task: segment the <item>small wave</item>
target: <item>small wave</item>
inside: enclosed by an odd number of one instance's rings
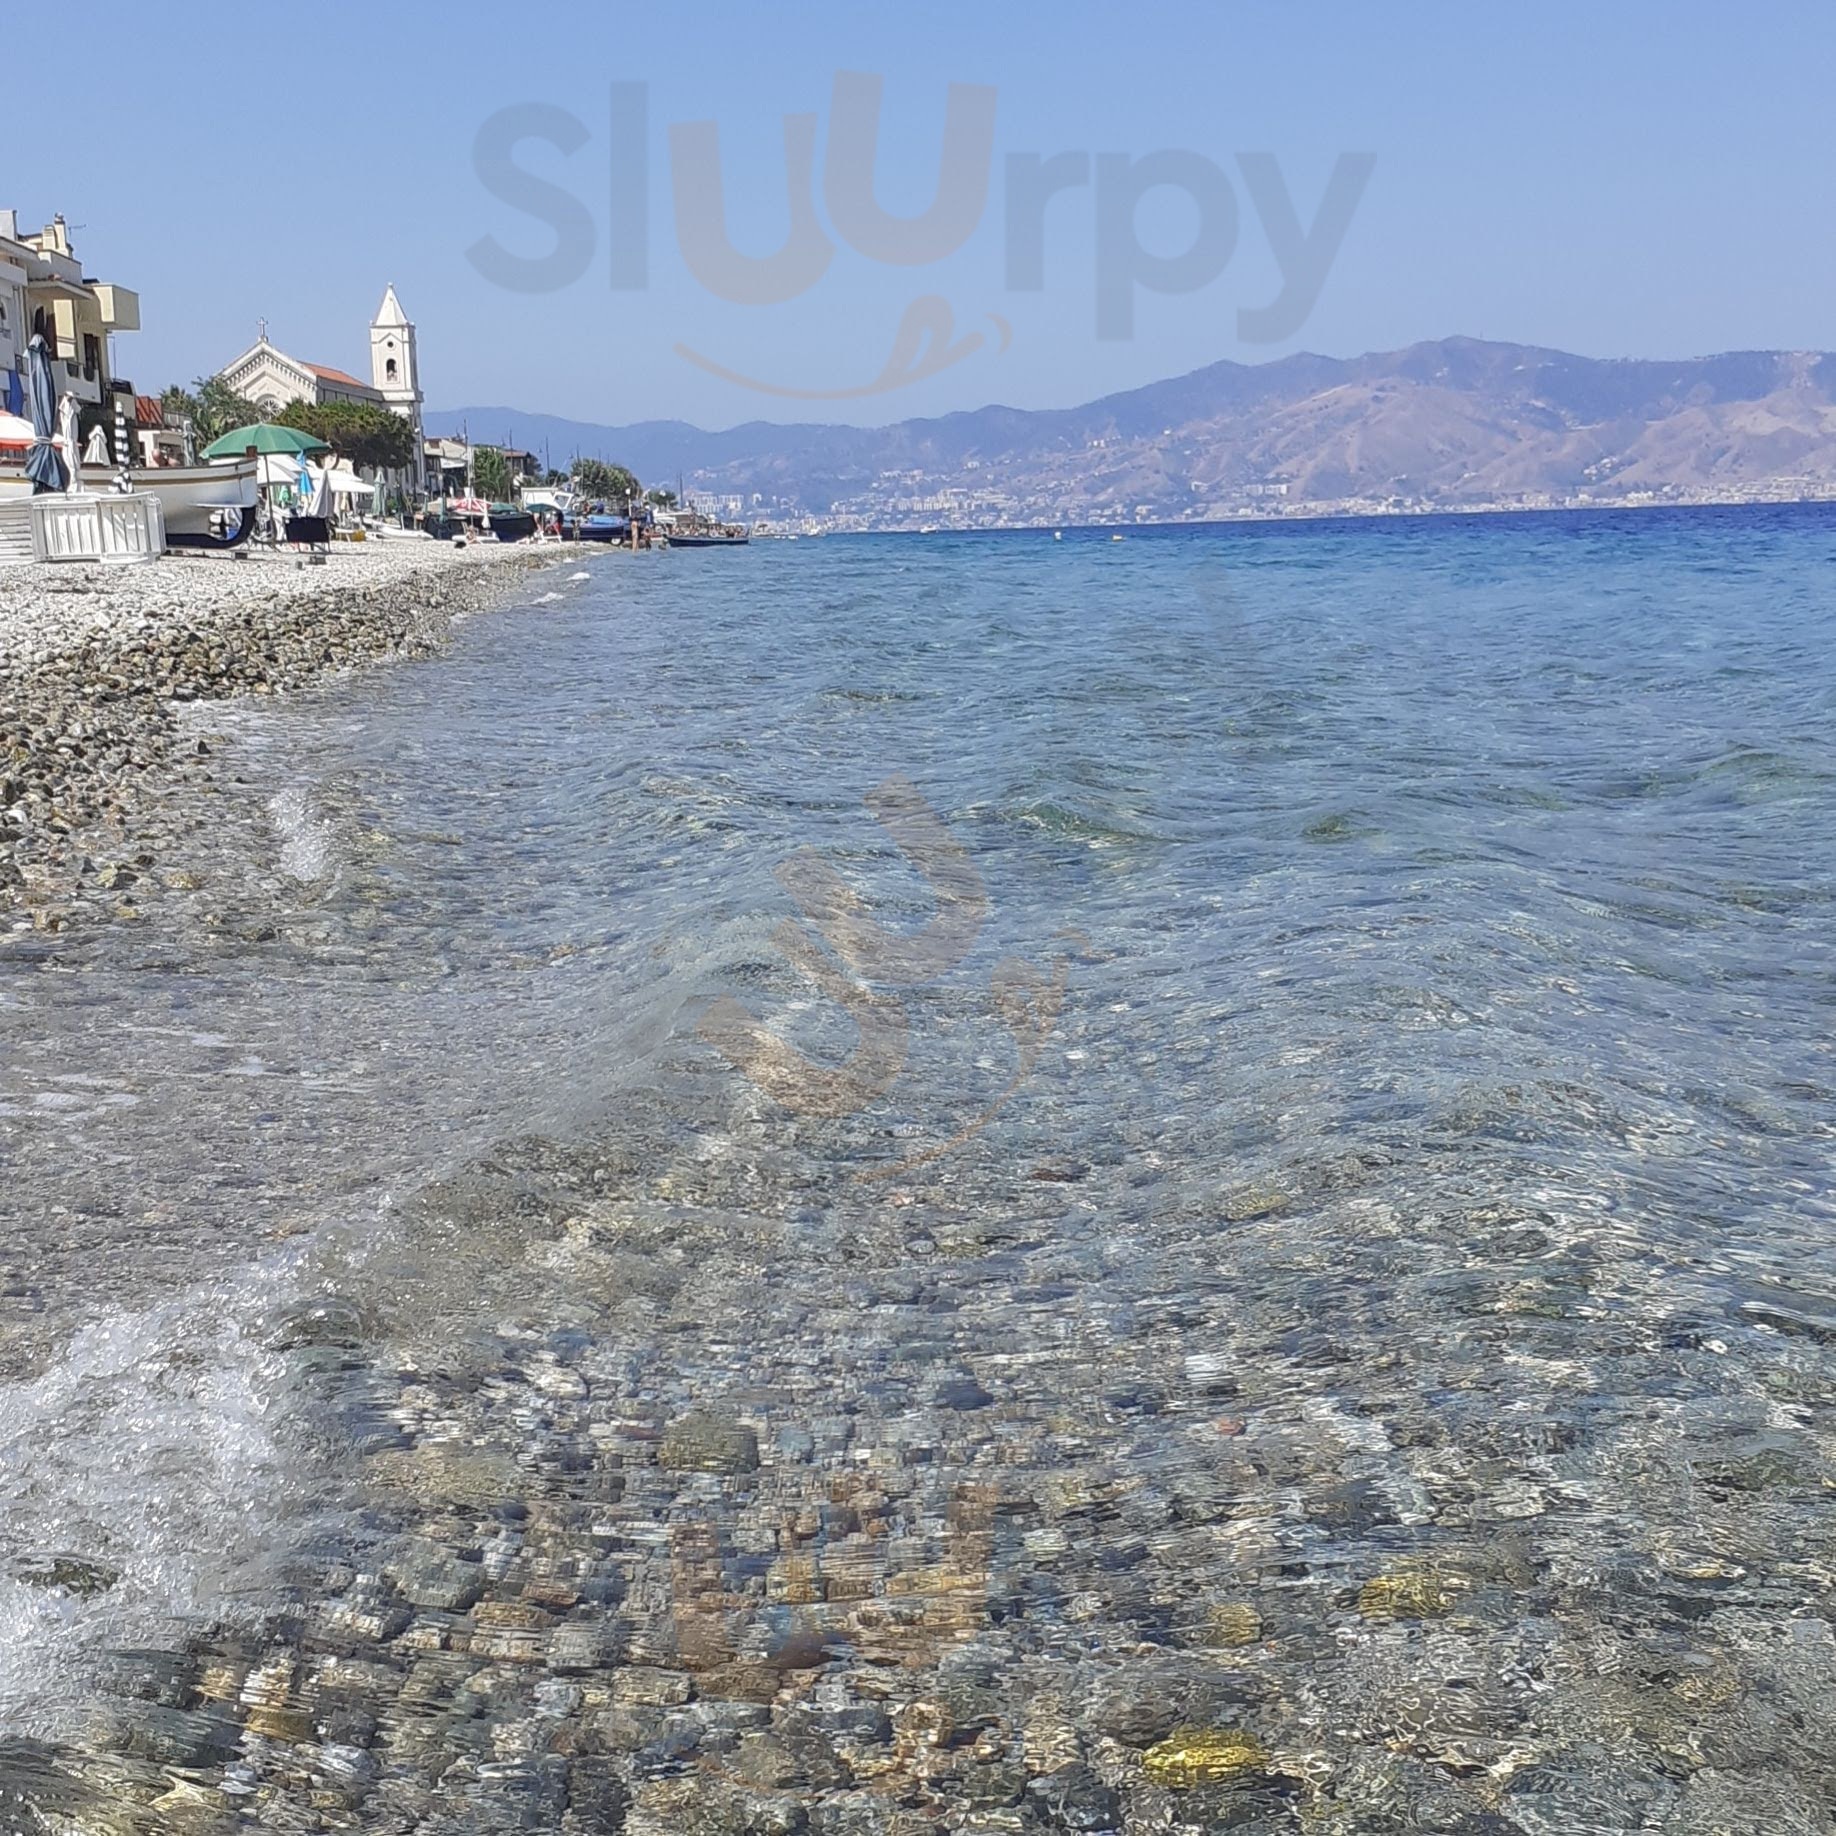
[[[157,1642],[175,1622],[222,1613],[272,1567],[274,1521],[284,1488],[282,1451],[271,1415],[278,1360],[236,1324],[237,1306],[214,1289],[143,1314],[109,1316],[78,1332],[62,1361],[34,1380],[0,1390],[0,1470],[10,1477],[0,1519],[0,1724],[46,1736],[63,1736],[82,1696],[82,1674],[104,1647]]]
[[[1383,832],[1359,811],[1352,809],[1328,810],[1308,822],[1302,830],[1302,840],[1315,845],[1338,845],[1377,838]]]
[[[590,580],[592,575],[586,570],[580,570],[570,574],[566,577],[569,582],[576,582]]]
[[[307,793],[299,787],[291,787],[277,794],[268,805],[280,842],[279,864],[285,873],[304,884],[329,878],[337,859],[330,825],[313,815]]]
[[[1083,842],[1092,847],[1163,842],[1167,838],[1145,827],[1132,826],[1117,818],[1091,815],[1054,801],[1039,801],[1017,812],[1017,821],[1054,836]]]

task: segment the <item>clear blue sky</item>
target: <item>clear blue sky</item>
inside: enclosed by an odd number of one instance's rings
[[[982,404],[1066,405],[1226,357],[1255,361],[1300,348],[1344,355],[1459,332],[1617,356],[1836,345],[1836,162],[1828,127],[1836,13],[1826,0],[1780,0],[1751,11],[1697,0],[1549,0],[1534,8],[1352,3],[936,4],[509,5],[331,0],[261,9],[240,0],[93,1],[77,26],[57,7],[8,9],[6,178],[0,196],[32,224],[63,211],[89,273],[139,289],[145,330],[118,340],[117,363],[145,389],[214,369],[252,341],[259,316],[296,356],[364,372],[369,317],[390,280],[418,323],[430,406],[504,403],[591,420],[891,419]],[[1165,147],[1205,156],[1224,172],[1242,216],[1236,252],[1214,280],[1187,293],[1136,292],[1132,337],[1097,337],[1092,191],[1065,192],[1046,212],[1044,291],[1010,292],[1004,280],[1008,154],[1146,154]],[[890,212],[918,212],[935,189],[947,83],[987,84],[997,92],[992,190],[963,247],[928,266],[890,266],[847,245],[826,211],[822,170],[836,72],[873,72],[886,80],[877,195]],[[720,300],[688,271],[671,209],[669,124],[718,122],[733,243],[761,255],[783,240],[787,208],[780,117],[818,115],[814,209],[834,259],[807,292],[771,305]],[[546,292],[509,292],[480,275],[466,251],[488,234],[517,256],[553,247],[552,229],[492,196],[474,171],[474,137],[496,111],[532,102],[567,110],[587,136],[576,153],[526,145],[516,157],[578,198],[599,245],[584,277]],[[1271,345],[1240,342],[1237,313],[1274,298],[1280,277],[1235,157],[1243,149],[1275,154],[1305,226],[1342,151],[1375,154],[1375,167],[1316,303],[1296,333]],[[989,344],[914,386],[838,405],[775,400],[708,374],[675,353],[681,342],[734,371],[795,388],[852,387],[880,373],[907,305],[936,294]],[[648,84],[648,286],[608,286],[610,84]],[[1141,244],[1170,255],[1192,238],[1197,207],[1160,189],[1139,210]],[[119,100],[102,106],[75,73],[107,65]],[[1001,352],[988,313],[1012,326]]]

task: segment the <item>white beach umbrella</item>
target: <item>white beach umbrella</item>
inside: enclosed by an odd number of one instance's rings
[[[92,430],[83,450],[83,463],[91,465],[106,466],[111,462],[106,433],[102,426],[98,424]]]
[[[79,425],[79,407],[73,394],[65,393],[58,403],[58,421],[59,439],[69,476],[66,489],[68,494],[81,494],[83,489],[81,478],[82,450]]]

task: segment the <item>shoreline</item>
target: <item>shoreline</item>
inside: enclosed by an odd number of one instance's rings
[[[149,792],[209,759],[205,743],[186,739],[179,711],[188,704],[296,692],[357,666],[438,652],[456,621],[503,605],[533,576],[580,557],[565,551],[491,544],[460,549],[405,537],[342,547],[319,568],[288,554],[170,556],[147,567],[37,566],[0,572],[0,916],[16,930],[66,930],[79,911],[138,916],[132,888],[160,861],[159,833],[141,826]]]

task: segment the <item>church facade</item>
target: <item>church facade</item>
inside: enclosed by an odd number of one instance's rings
[[[406,419],[413,428],[417,453],[425,448],[415,326],[407,317],[391,283],[369,328],[371,380],[367,383],[346,371],[297,359],[271,343],[264,320],[257,342],[217,373],[228,386],[272,415],[296,399],[316,405],[337,401],[355,401],[387,408]]]

